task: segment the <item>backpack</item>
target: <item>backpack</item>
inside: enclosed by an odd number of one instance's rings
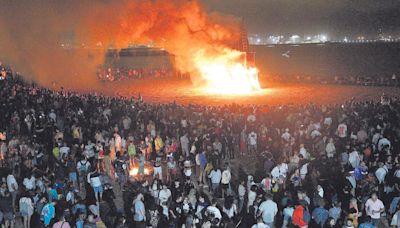
[[[81,173],[86,173],[87,171],[87,164],[86,166],[87,162],[86,160],[86,163],[82,163],[82,161],[79,161],[80,165],[79,170]]]

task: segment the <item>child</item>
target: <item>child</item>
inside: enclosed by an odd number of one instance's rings
[[[139,156],[139,165],[138,174],[139,176],[143,176],[144,174],[145,158],[145,156],[142,151],[141,153],[140,151]]]

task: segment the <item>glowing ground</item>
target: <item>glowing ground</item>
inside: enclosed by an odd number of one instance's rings
[[[366,100],[375,100],[379,99],[383,92],[390,96],[400,96],[400,88],[352,86],[340,85],[296,84],[271,84],[260,92],[249,95],[212,95],[206,94],[198,89],[194,89],[189,80],[166,80],[150,80],[106,83],[103,88],[103,92],[109,95],[113,95],[132,96],[136,97],[140,93],[145,101],[153,103],[166,103],[175,101],[179,104],[223,105],[234,103],[248,105],[253,104],[257,105],[266,104],[270,105],[293,104],[306,104],[311,102],[318,104],[326,104],[341,103],[354,97],[357,101]]]

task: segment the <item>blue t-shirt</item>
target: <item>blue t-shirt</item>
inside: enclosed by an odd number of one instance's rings
[[[49,225],[52,218],[54,218],[55,213],[55,209],[53,205],[50,203],[49,203],[45,205],[42,210],[41,214],[43,218],[44,223],[47,227]]]
[[[359,228],[375,228],[377,227],[370,223],[363,223],[359,225]]]
[[[207,159],[205,154],[201,153],[202,154],[199,154],[200,167],[203,171],[204,170],[207,164]]]
[[[84,223],[83,220],[77,220],[76,224],[76,228],[83,228]]]
[[[52,202],[54,200],[58,200],[58,194],[56,190],[57,189],[51,189],[48,193],[49,201]]]
[[[134,221],[140,222],[144,220],[144,216],[143,215],[145,211],[145,207],[143,202],[139,200],[135,202],[134,206],[135,212],[134,217]]]
[[[324,208],[322,207],[318,207],[313,210],[312,215],[314,220],[317,224],[321,225],[325,224],[329,216],[329,215],[328,211]]]

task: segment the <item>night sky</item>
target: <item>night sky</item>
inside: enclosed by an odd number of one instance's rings
[[[249,33],[270,34],[297,34],[302,35],[322,33],[327,33],[332,37],[336,36],[355,35],[376,36],[380,31],[386,34],[400,35],[400,0],[200,0],[209,11],[219,11],[223,13],[244,17]]]

